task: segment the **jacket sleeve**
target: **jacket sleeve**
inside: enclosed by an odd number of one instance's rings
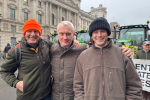
[[[15,56],[13,51],[13,57],[9,52],[8,55],[5,61],[1,66],[0,75],[1,73],[1,78],[8,84],[12,87],[16,87],[16,85],[19,81],[16,77],[14,73],[15,73],[16,69],[17,71]]]
[[[84,90],[83,77],[83,71],[79,58],[80,60],[80,56],[77,60],[74,74],[74,82],[73,89],[75,94],[74,99],[75,100],[84,100]]]
[[[141,81],[139,77],[132,61],[130,61],[126,56],[125,58],[126,60],[125,61],[126,75],[126,100],[142,100],[142,85]]]

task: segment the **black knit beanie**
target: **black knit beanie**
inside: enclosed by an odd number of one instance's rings
[[[94,19],[90,25],[89,28],[89,35],[92,36],[93,31],[100,29],[105,29],[107,31],[108,37],[111,33],[111,31],[110,26],[106,19],[102,17],[101,17]]]

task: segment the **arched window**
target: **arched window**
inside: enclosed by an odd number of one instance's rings
[[[52,25],[54,25],[54,14],[52,14]]]
[[[62,21],[64,21],[64,17],[62,17]]]

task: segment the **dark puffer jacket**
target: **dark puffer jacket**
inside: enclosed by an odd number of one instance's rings
[[[16,87],[17,82],[22,81],[23,81],[23,91],[25,92],[21,92],[21,91],[17,89],[17,100],[40,100],[44,97],[50,93],[50,82],[51,70],[49,52],[49,48],[43,43],[41,38],[40,38],[38,47],[38,51],[37,53],[29,48],[28,49],[27,44],[23,37],[21,41],[21,60],[19,68],[16,67],[16,63],[15,56],[14,48],[10,49],[8,53],[8,57],[6,59],[5,63],[2,64],[0,72],[2,76],[1,76],[3,80],[7,82],[6,83],[13,87]],[[14,74],[14,73],[17,69],[18,71],[18,73],[17,78]]]
[[[9,43],[7,43],[7,45],[4,50],[5,53],[8,53],[8,50],[12,48],[11,47]]]

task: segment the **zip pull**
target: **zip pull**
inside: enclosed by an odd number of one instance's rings
[[[39,56],[37,55],[38,60],[39,60]]]
[[[101,51],[101,56],[102,54],[102,49],[100,49]]]
[[[111,72],[109,72],[109,79],[111,75]]]

